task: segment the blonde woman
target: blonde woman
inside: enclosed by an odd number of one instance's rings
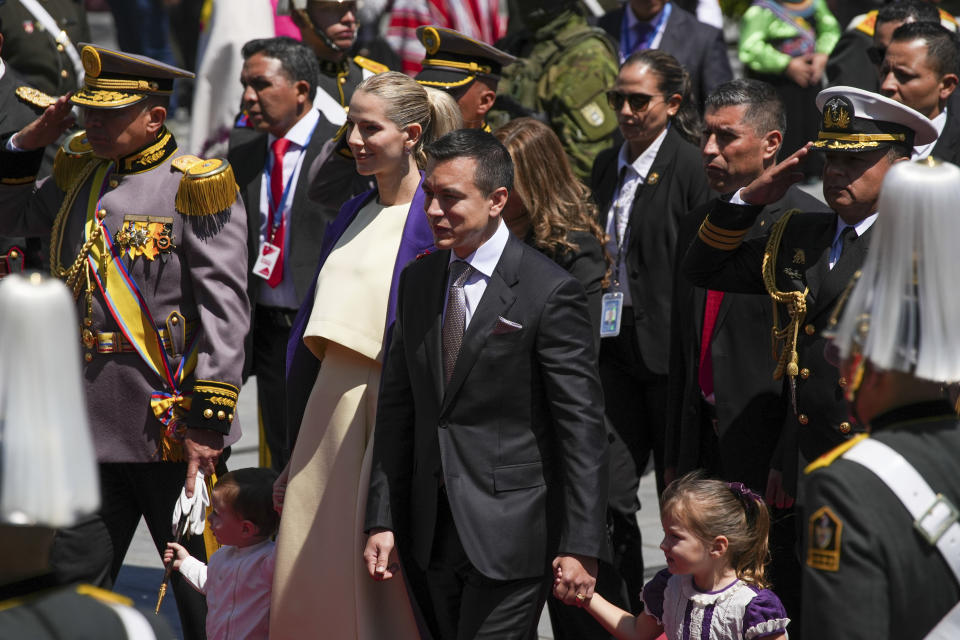
[[[375,177],[377,187],[347,202],[325,235],[314,292],[307,295],[292,328],[287,361],[289,421],[299,421],[300,428],[290,461],[275,485],[275,505],[282,512],[271,611],[270,638],[277,639],[317,636],[341,639],[419,638],[419,634],[403,581],[372,582],[362,564],[363,522],[380,374],[394,318],[399,274],[407,263],[434,245],[424,212],[420,169],[424,163],[423,144],[461,125],[442,92],[430,93],[404,74],[389,72],[366,79],[352,96],[348,117],[347,141],[360,174]]]

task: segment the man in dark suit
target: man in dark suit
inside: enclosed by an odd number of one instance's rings
[[[256,375],[261,429],[268,450],[261,449],[261,465],[283,469],[292,447],[286,419],[284,373],[286,346],[290,327],[314,274],[325,226],[335,213],[309,202],[307,169],[336,130],[313,106],[318,71],[315,57],[309,48],[288,38],[252,40],[243,46],[244,65],[241,79],[244,85],[243,106],[254,129],[238,128],[232,131],[228,158],[233,164],[248,218],[249,297],[252,307],[252,320],[246,355],[246,375]]]
[[[825,150],[824,195],[834,213],[807,213],[783,216],[763,237],[744,240],[764,206],[782,199],[788,186],[800,178],[795,169],[800,159],[811,151],[808,144],[734,194],[730,202],[715,202],[686,255],[682,271],[698,286],[741,293],[769,293],[778,304],[777,349],[779,361],[774,375],[786,377],[789,404],[786,419],[771,464],[771,472],[767,485],[767,500],[777,506],[790,506],[796,493],[798,463],[811,461],[864,427],[850,420],[842,391],[848,382],[825,358],[822,330],[827,327],[836,304],[866,255],[866,238],[877,215],[877,203],[883,178],[892,164],[908,157],[915,144],[928,144],[937,134],[930,121],[892,100],[856,88],[836,87],[819,92],[816,105],[822,110],[821,131],[813,146]]]
[[[716,199],[693,210],[680,222],[671,327],[670,387],[665,458],[669,479],[701,467],[728,481],[740,481],[762,493],[767,484],[771,460],[787,410],[782,381],[772,377],[774,367],[767,335],[773,321],[769,296],[731,293],[696,288],[680,271],[683,257],[704,219],[717,204]],[[725,83],[707,98],[702,144],[703,162],[711,187],[728,198],[775,164],[786,122],[785,108],[772,85],[748,78]],[[799,613],[800,573],[795,551],[796,524],[792,510],[776,509],[773,514],[770,541],[772,560],[770,569],[780,597],[792,618],[791,633],[795,632]],[[792,185],[784,197],[763,207],[746,238],[761,237],[787,210],[828,211],[826,205]]]
[[[370,534],[363,557],[373,579],[388,579],[396,573],[396,549],[400,550],[415,593],[436,638],[535,638],[538,618],[551,584],[551,560],[556,581],[554,595],[573,605],[592,596],[598,557],[605,557],[606,439],[602,423],[602,399],[588,307],[582,286],[561,268],[511,235],[499,218],[513,181],[513,165],[505,148],[491,135],[478,130],[458,130],[427,146],[428,164],[423,186],[425,206],[439,251],[412,263],[401,276],[397,317],[382,379],[365,528]]]
[[[662,0],[629,0],[622,7],[609,12],[597,20],[597,25],[606,31],[618,46],[621,65],[633,52],[645,49],[660,49],[674,56],[690,74],[692,92],[701,111],[706,97],[720,84],[733,79],[722,31],[698,21],[695,16],[671,2]]]
[[[912,108],[931,120],[938,133],[936,142],[914,148],[913,159],[920,159],[930,156],[956,164],[960,159],[960,105],[953,105],[956,101],[951,99],[956,92],[960,70],[960,48],[954,34],[938,24],[926,22],[915,22],[902,25],[895,30],[880,69],[880,93]]]

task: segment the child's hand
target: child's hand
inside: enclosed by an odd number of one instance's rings
[[[190,556],[187,550],[180,544],[173,542],[168,542],[163,558],[164,565],[166,565],[173,561],[173,568],[178,571],[183,561]]]

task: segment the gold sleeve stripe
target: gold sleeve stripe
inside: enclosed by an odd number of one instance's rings
[[[727,237],[731,239],[739,239],[744,237],[748,233],[749,229],[728,229],[720,227],[711,223],[708,217],[704,222],[702,226],[708,229],[717,236],[723,237]]]
[[[746,231],[734,238],[726,237],[717,235],[713,230],[702,224],[698,234],[701,240],[709,246],[719,250],[728,251],[735,250],[742,242],[743,237],[746,235]]]

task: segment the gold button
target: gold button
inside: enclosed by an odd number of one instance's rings
[[[347,79],[345,76],[341,76],[339,79],[340,84],[345,84],[345,83]]]
[[[177,316],[173,316],[170,320],[171,324],[175,326],[179,323],[179,319]]]
[[[114,179],[112,179],[109,181],[109,185],[111,188],[115,188],[117,187],[119,183],[118,180]]]
[[[106,217],[107,213],[106,209],[101,208],[97,213],[98,217],[102,219]]]
[[[232,413],[230,414],[228,414],[228,420],[232,421],[234,416]]]
[[[85,318],[84,321],[83,320],[85,326],[89,327],[93,325],[92,319],[88,318]]]
[[[808,416],[805,414],[801,414],[798,416],[798,420],[801,425],[805,425],[808,424],[809,420]]]
[[[88,352],[84,354],[84,358],[87,363],[88,361],[88,363],[92,361],[93,357],[92,353]]]
[[[11,259],[18,259],[19,257],[19,253],[16,249],[11,249],[8,253],[8,257]]]
[[[799,374],[802,379],[806,379],[809,378],[811,372],[808,368],[804,368],[800,370]]]
[[[58,52],[62,52],[64,51],[64,47],[62,44],[58,44],[57,46],[57,50]]]
[[[851,431],[851,426],[849,422],[844,421],[840,423],[839,427],[839,431],[843,434],[847,434]]]
[[[841,387],[846,387],[847,385],[847,380],[845,377],[841,376],[838,380],[838,385]]]
[[[208,408],[203,411],[203,416],[204,418],[209,419],[213,417],[213,410]]]
[[[63,70],[62,70],[60,74],[62,78],[67,78],[68,76],[69,75],[67,70],[65,69]]]
[[[810,336],[814,335],[816,331],[815,327],[811,324],[807,324],[804,328],[805,333]]]
[[[225,411],[221,410],[217,412],[217,417],[219,420],[223,420],[227,417]]]

